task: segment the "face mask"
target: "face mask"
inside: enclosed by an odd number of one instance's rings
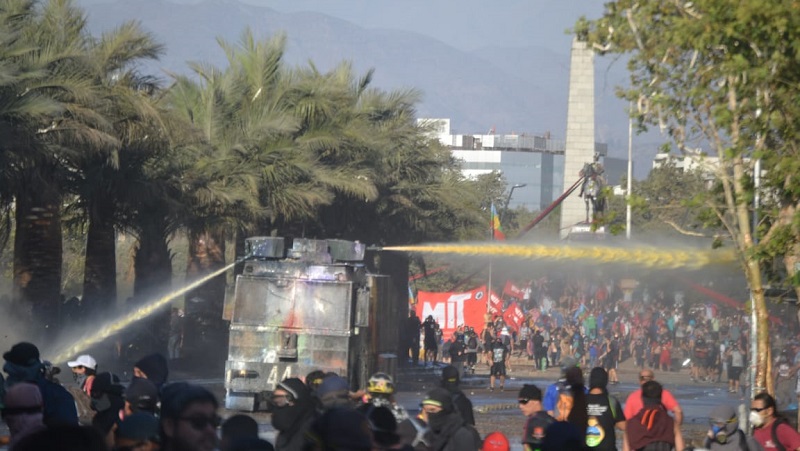
[[[301,417],[301,413],[297,407],[288,405],[280,407],[272,406],[272,413],[271,422],[273,427],[279,431],[285,431],[290,430]]]
[[[435,432],[438,432],[442,430],[446,422],[446,413],[442,412],[436,413],[428,413],[428,424],[431,430]]]
[[[83,387],[83,385],[87,379],[87,375],[85,374],[73,373],[73,377],[75,382],[80,386]]]
[[[759,427],[763,425],[764,421],[760,414],[757,412],[751,411],[748,418],[749,418],[749,422],[755,427]]]
[[[98,412],[102,412],[111,408],[111,402],[107,394],[103,394],[100,398],[92,398],[91,403],[92,409]]]

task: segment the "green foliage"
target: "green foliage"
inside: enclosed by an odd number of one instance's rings
[[[722,0],[705,0],[687,3],[660,1],[642,3],[628,0],[607,3],[603,17],[588,23],[588,40],[604,53],[624,53],[629,56],[630,86],[619,91],[636,105],[635,116],[640,124],[657,126],[671,138],[665,149],[673,144],[690,159],[699,160],[699,153],[717,157],[708,170],[714,177],[717,189],[703,190],[686,198],[686,206],[705,209],[696,216],[698,223],[723,226],[738,248],[745,246],[744,235],[749,235],[748,207],[754,200],[752,165],[755,158],[762,158],[765,171],[762,182],[762,226],[757,231],[762,238],[774,239],[769,227],[784,208],[794,208],[799,200],[797,130],[788,123],[800,114],[798,95],[800,61],[796,57],[793,43],[800,41],[800,9],[795,1],[783,2],[765,7],[763,2],[754,0],[732,3]],[[800,235],[796,234],[790,239],[784,234],[780,246],[768,245],[773,251],[780,247],[791,248]],[[678,204],[666,207],[677,213]],[[581,29],[587,28],[586,21],[580,21]]]
[[[796,125],[800,116],[800,62],[796,50],[800,41],[800,1],[767,2],[760,0],[697,0],[689,2],[662,0],[643,2],[632,0],[617,0],[605,4],[603,16],[589,23],[588,39],[598,50],[628,55],[630,86],[621,90],[622,95],[637,106],[634,112],[639,124],[657,126],[682,153],[693,160],[703,160],[706,154],[716,159],[706,170],[713,175],[714,187],[688,203],[704,206],[711,214],[699,215],[706,223],[718,222],[735,250],[753,296],[752,307],[758,319],[755,386],[772,389],[773,382],[769,375],[769,329],[767,305],[763,291],[765,267],[781,257],[788,275],[792,275],[800,257],[800,228],[793,227],[800,202],[800,181],[796,172],[800,139]],[[757,159],[763,163],[765,174],[754,174]],[[763,182],[756,193],[755,175],[761,176]],[[753,209],[753,200],[760,196],[760,203]],[[755,213],[760,223],[752,227]],[[722,242],[715,238],[713,247]]]

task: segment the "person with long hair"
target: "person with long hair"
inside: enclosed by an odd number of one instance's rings
[[[566,372],[566,382],[572,397],[572,405],[567,414],[566,421],[577,427],[581,435],[581,442],[584,443],[586,430],[588,424],[587,401],[586,389],[582,370],[578,367],[571,367]]]

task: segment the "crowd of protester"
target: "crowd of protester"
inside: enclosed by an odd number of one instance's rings
[[[530,282],[517,299],[504,294],[505,307],[515,302],[524,312],[524,319],[518,328],[505,323],[501,314],[490,315],[480,331],[461,324],[451,338],[445,338],[431,315],[420,325],[417,319],[409,320],[405,332],[410,342],[424,341],[425,363],[441,360],[448,362],[466,362],[465,370],[474,372],[477,356],[489,369],[496,363],[492,350],[499,334],[510,355],[527,357],[539,371],[558,366],[565,357],[574,358],[584,367],[601,366],[609,372],[609,384],[619,383],[616,371],[619,364],[631,359],[638,368],[650,367],[663,371],[680,371],[686,367],[689,380],[696,383],[727,383],[729,393],[742,395],[747,384],[750,341],[750,316],[741,308],[689,299],[682,291],[649,290],[646,286],[624,293],[622,286],[633,287],[621,281],[567,276],[563,278],[543,278]],[[800,366],[800,344],[795,320],[771,323],[772,353],[775,358],[775,378],[776,394],[780,408],[787,408],[797,403],[798,373]],[[506,359],[506,371],[512,371],[510,359]]]
[[[489,390],[505,391],[512,355],[529,360],[536,369],[560,368],[560,378],[544,388],[527,383],[517,392],[519,409],[524,416],[522,442],[524,450],[616,450],[621,442],[624,450],[684,450],[683,413],[678,400],[656,380],[655,373],[684,369],[693,383],[727,381],[730,392],[741,394],[748,354],[748,318],[739,311],[683,302],[675,296],[622,293],[617,281],[537,280],[518,302],[526,316],[519,327],[504,323],[501,315],[488,314],[481,329],[461,325],[446,341],[432,316],[421,320],[412,312],[405,324],[406,336],[419,334],[416,344],[409,342],[409,364],[445,362],[438,385],[421,396],[418,414],[406,411],[396,400],[396,383],[389,374],[375,373],[364,388],[355,391],[340,375],[315,371],[302,378],[289,378],[279,382],[267,401],[275,434],[272,443],[262,438],[257,421],[247,414],[235,414],[223,419],[216,395],[201,386],[169,381],[168,359],[160,354],[149,354],[132,365],[133,379],[125,384],[88,354],[67,362],[75,381],[67,387],[54,380],[34,343],[20,342],[3,354],[5,375],[0,410],[10,433],[5,444],[12,451],[55,449],[139,451],[164,450],[280,450],[509,450],[509,440],[497,431],[482,437],[476,429],[472,403],[460,386],[465,374],[484,364],[489,371]],[[788,332],[776,341],[776,397],[761,392],[751,401],[749,420],[754,432],[741,431],[736,410],[724,402],[710,411],[705,449],[800,449],[800,434],[779,416],[780,402],[796,402],[800,351]],[[610,395],[607,386],[619,383],[617,366],[630,358],[639,370],[640,387],[623,402]]]
[[[460,371],[452,365],[444,367],[438,384],[421,398],[419,414],[411,414],[397,403],[395,381],[386,373],[375,373],[362,390],[353,391],[346,380],[336,374],[313,371],[303,379],[287,378],[279,382],[268,401],[275,435],[274,444],[260,437],[258,422],[247,414],[234,414],[222,419],[216,396],[205,387],[179,382],[169,382],[167,360],[159,354],[146,355],[133,366],[134,379],[125,385],[113,374],[101,371],[96,360],[87,354],[68,362],[78,389],[73,393],[48,377],[36,346],[22,341],[3,354],[7,388],[2,398],[2,417],[9,429],[8,449],[15,451],[56,449],[63,450],[117,451],[192,450],[248,451],[267,450],[466,450],[509,451],[509,441],[500,431],[481,436],[476,429],[472,402],[460,387]],[[518,391],[518,406],[524,417],[521,442],[525,450],[616,450],[620,441],[624,450],[684,450],[682,409],[673,395],[656,381],[653,370],[646,368],[639,372],[640,389],[630,394],[624,404],[608,393],[609,372],[601,366],[590,368],[587,381],[577,359],[569,355],[559,360],[561,378],[543,389],[527,383]],[[709,449],[800,449],[800,434],[779,416],[774,397],[762,392],[751,403],[749,421],[755,428],[751,435],[739,429],[735,408],[723,404],[711,410],[705,447]],[[91,413],[80,413],[80,397],[86,397]],[[500,334],[496,345],[504,348]]]

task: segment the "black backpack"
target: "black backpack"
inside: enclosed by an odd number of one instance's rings
[[[787,451],[785,447],[779,442],[777,434],[777,429],[780,424],[789,424],[789,422],[786,418],[782,417],[777,417],[773,422],[771,426],[771,434],[772,440],[776,447],[777,451]]]

